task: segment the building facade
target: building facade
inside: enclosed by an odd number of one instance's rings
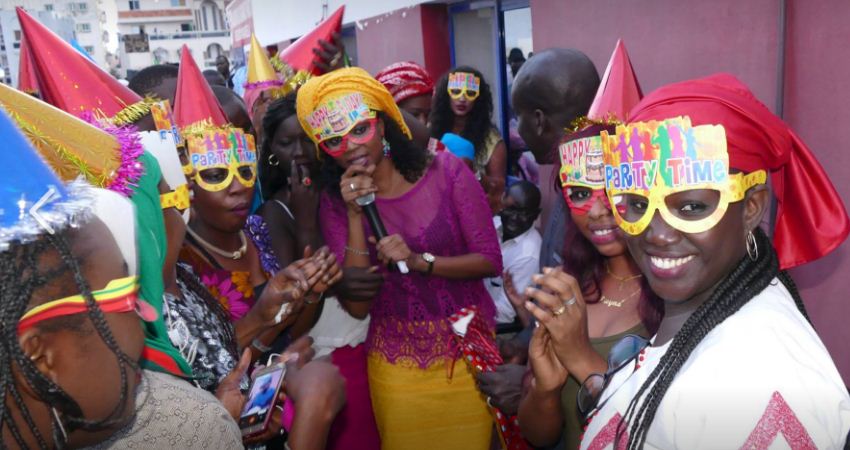
[[[152,64],[177,63],[180,58],[180,49],[186,43],[200,68],[214,68],[216,58],[220,55],[227,55],[230,50],[230,32],[224,14],[224,0],[117,0],[117,20],[120,39],[121,71],[129,75]]]
[[[17,70],[19,62],[20,29],[14,7],[22,6],[39,21],[70,43],[75,42],[77,46],[88,54],[99,66],[108,71],[117,64],[117,43],[115,15],[109,8],[115,3],[110,0],[0,0],[0,23],[5,50],[0,51],[0,65],[6,74],[3,80],[16,85],[17,81]]]

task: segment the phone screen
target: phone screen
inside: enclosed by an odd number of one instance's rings
[[[239,426],[243,430],[243,434],[252,434],[261,432],[265,429],[273,408],[284,373],[284,367],[278,367],[269,371],[264,371],[256,376],[250,389],[248,397],[240,417]]]

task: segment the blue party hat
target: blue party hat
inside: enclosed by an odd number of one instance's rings
[[[9,158],[6,163],[0,165],[0,251],[6,250],[12,241],[26,241],[46,233],[52,234],[71,224],[82,214],[86,212],[91,201],[88,185],[82,181],[69,183],[66,187],[44,161],[12,121],[5,110],[0,109],[0,139],[3,143],[5,155]]]

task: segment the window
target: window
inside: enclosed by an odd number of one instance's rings
[[[19,42],[20,41],[22,37],[22,33],[21,30],[14,30],[14,38],[15,42]]]
[[[88,11],[88,4],[84,2],[80,2],[82,3],[78,3],[77,6],[78,11],[84,12]]]
[[[188,31],[192,31],[192,24],[190,23],[182,23],[181,26],[181,31],[185,31],[184,32]]]
[[[129,0],[129,10],[139,10],[140,8],[140,0]]]
[[[87,54],[92,55],[94,52],[94,47],[92,46],[84,46],[83,48]]]
[[[171,6],[174,7],[185,7],[186,5],[186,1],[184,0],[171,0]]]
[[[45,4],[44,7],[45,11],[53,11],[54,9],[54,8],[53,4]]]
[[[77,32],[82,33],[87,33],[91,32],[91,27],[89,23],[78,23],[76,27]]]

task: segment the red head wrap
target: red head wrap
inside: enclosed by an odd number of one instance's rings
[[[729,74],[718,74],[706,78],[676,83],[660,88],[643,99],[632,111],[629,117],[632,122],[664,119],[684,115],[689,116],[694,125],[721,124],[725,127],[730,163],[730,167],[747,173],[763,168],[770,173],[772,190],[778,202],[778,208],[774,233],[774,245],[778,253],[781,268],[788,269],[820,258],[839,246],[850,232],[850,222],[842,202],[825,172],[810,150],[794,132],[753,95],[743,83]]]
[[[434,87],[434,82],[430,76],[424,68],[413,62],[399,62],[391,65],[385,68],[376,74],[375,78],[385,86],[389,90],[397,104],[409,98],[424,95],[433,95]]]

